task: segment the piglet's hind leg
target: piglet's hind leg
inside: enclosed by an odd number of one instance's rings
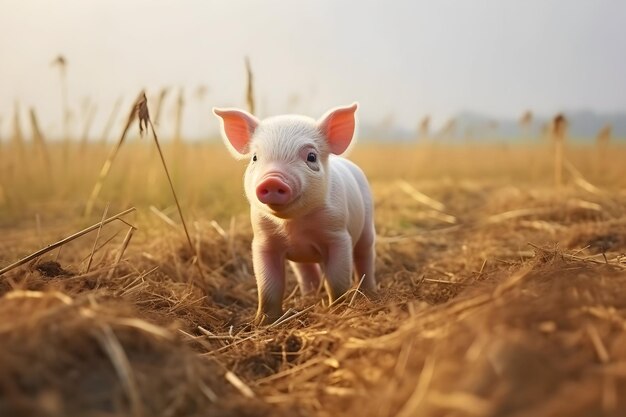
[[[352,284],[353,258],[352,246],[350,237],[347,235],[339,237],[329,245],[329,251],[328,256],[323,265],[325,281],[325,285],[331,302],[335,301],[349,290]]]
[[[319,290],[321,282],[321,271],[319,265],[316,263],[298,263],[290,261],[289,263],[293,270],[298,282],[300,290],[302,295],[308,295],[316,293]]]
[[[361,285],[361,290],[371,297],[377,293],[375,273],[375,246],[374,248],[375,233],[372,226],[371,230],[366,230],[363,235],[357,243],[354,252],[355,276],[356,274],[357,283],[365,276]]]

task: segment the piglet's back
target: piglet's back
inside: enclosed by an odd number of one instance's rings
[[[338,204],[332,209],[341,210],[347,214],[347,227],[354,243],[358,240],[363,230],[366,219],[371,219],[373,214],[372,197],[366,176],[358,166],[349,160],[339,156],[330,155],[329,160],[330,177],[331,185],[329,191],[330,194],[335,193],[342,194],[339,196],[329,196],[332,205]]]

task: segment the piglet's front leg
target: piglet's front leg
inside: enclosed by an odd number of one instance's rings
[[[328,251],[323,267],[326,289],[332,302],[339,298],[350,289],[352,282],[352,278],[353,256],[351,239],[347,232],[338,234],[329,242]]]
[[[258,288],[258,309],[256,314],[255,323],[259,325],[272,323],[278,319],[282,314],[282,301],[284,296],[285,286],[285,254],[281,251],[277,250],[268,243],[255,238],[252,244],[253,266]]]

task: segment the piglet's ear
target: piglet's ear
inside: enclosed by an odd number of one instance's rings
[[[355,113],[357,109],[357,103],[353,103],[350,107],[339,107],[331,110],[322,117],[318,123],[318,127],[327,139],[331,153],[338,155],[344,153],[352,141],[355,129]]]
[[[222,109],[214,108],[213,113],[222,119],[222,135],[228,147],[236,157],[241,158],[249,153],[249,142],[260,121],[250,114],[244,111],[236,109]]]

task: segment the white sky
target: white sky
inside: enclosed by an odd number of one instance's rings
[[[220,1],[198,0],[0,0],[0,131],[7,135],[14,99],[26,106],[36,106],[47,132],[59,132],[61,115],[58,71],[49,64],[60,52],[67,58],[70,99],[78,114],[79,103],[88,95],[99,104],[93,135],[98,136],[116,98],[122,94],[129,103],[143,86],[153,95],[161,86],[184,87],[190,95],[200,83],[210,87],[203,104],[188,96],[184,130],[189,136],[216,130],[217,124],[210,112],[211,106],[244,105],[244,81],[243,56],[250,55],[255,74],[261,116],[292,111],[318,116],[331,106],[359,101],[361,119],[376,124],[392,115],[394,124],[413,129],[424,114],[431,114],[439,124],[460,110],[475,110],[497,116],[517,117],[526,109],[548,114],[567,109],[591,109],[599,111],[626,111],[626,1],[614,0],[475,0],[386,1],[358,0],[224,0]],[[163,122],[161,136],[171,133],[171,123]],[[172,119],[172,96],[163,115]],[[300,97],[296,105],[287,105],[295,94]]]

